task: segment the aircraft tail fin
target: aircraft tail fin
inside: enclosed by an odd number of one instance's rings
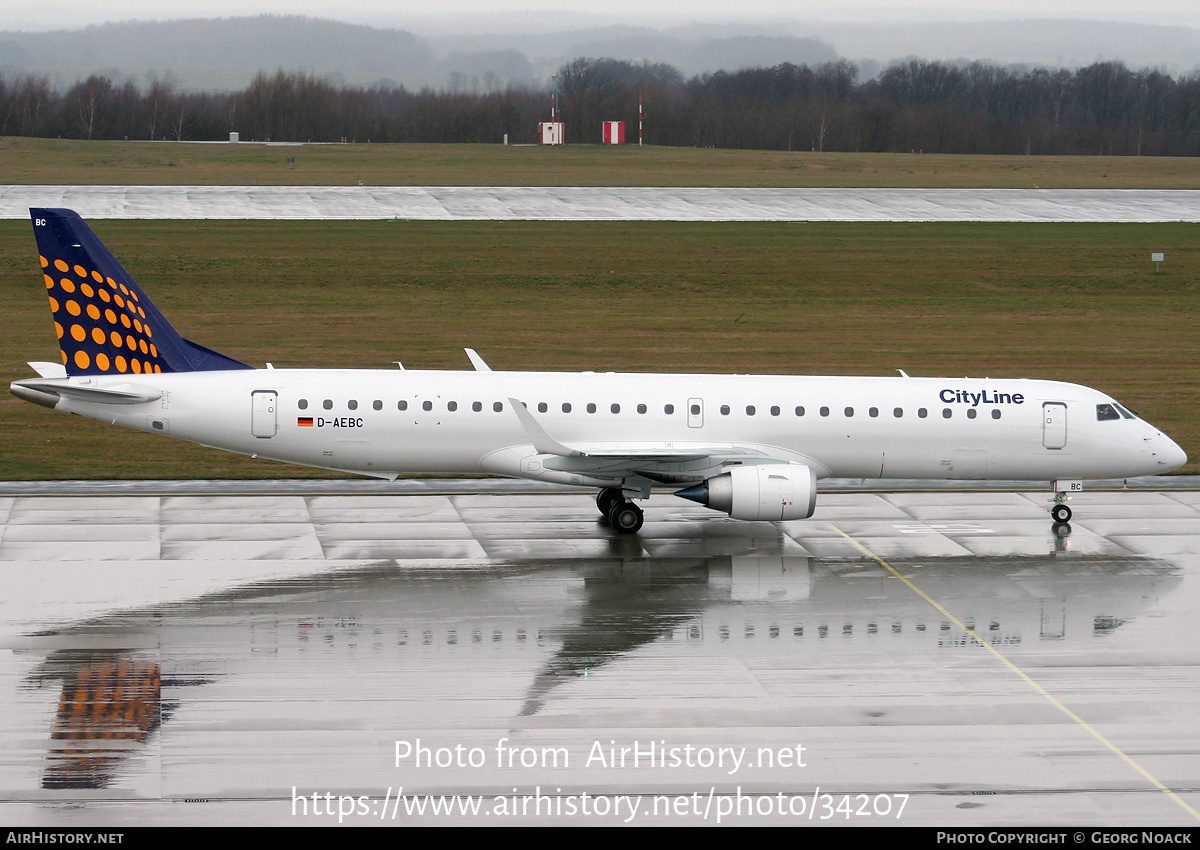
[[[181,337],[81,217],[69,209],[30,209],[41,266],[67,375],[86,375],[202,371],[246,369],[251,367]]]

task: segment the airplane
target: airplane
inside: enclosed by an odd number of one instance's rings
[[[600,513],[620,535],[637,533],[645,518],[635,500],[647,500],[654,486],[678,486],[677,495],[743,521],[807,520],[815,511],[818,479],[832,477],[868,479],[1034,480],[1052,482],[1051,517],[1063,525],[1073,516],[1067,501],[1086,479],[1125,478],[1169,472],[1187,462],[1185,451],[1164,434],[1109,396],[1081,385],[1043,380],[899,377],[840,377],[522,372],[493,371],[473,349],[466,349],[472,371],[256,369],[181,337],[85,222],[71,210],[32,208],[31,215],[62,363],[29,363],[40,377],[12,382],[12,394],[45,407],[252,456],[392,480],[401,474],[487,474],[593,488]]]

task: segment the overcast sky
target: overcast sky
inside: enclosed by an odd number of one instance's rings
[[[330,0],[175,0],[169,4],[159,0],[48,0],[44,4],[23,0],[0,0],[0,29],[61,29],[112,21],[248,15],[264,13],[299,14],[387,26],[422,28],[430,24],[431,8],[443,15],[462,15],[459,24],[465,29],[499,30],[497,13],[509,8],[520,13],[521,29],[542,8],[554,10],[545,14],[547,22],[567,13],[601,14],[633,23],[663,24],[699,20],[749,20],[779,17],[801,20],[980,20],[1021,17],[1133,21],[1148,24],[1200,26],[1200,4],[1193,0],[1148,0],[1135,4],[1122,0],[939,0],[915,3],[911,0],[841,0],[835,5],[824,0],[756,0],[751,5],[741,0],[607,0],[555,0],[440,0],[435,4],[413,0],[358,0],[352,3]]]

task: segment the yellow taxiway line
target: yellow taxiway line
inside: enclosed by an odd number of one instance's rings
[[[1039,684],[1002,653],[968,627],[939,603],[923,591],[884,560],[832,523],[827,523],[831,528],[891,574],[969,636],[1048,701],[1151,783],[1199,821],[1200,813],[1133,759]]]

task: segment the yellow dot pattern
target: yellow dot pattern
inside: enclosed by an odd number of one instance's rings
[[[136,291],[97,270],[56,258],[40,256],[38,261],[46,272],[43,276],[64,363],[73,374],[138,374],[161,373],[164,365],[152,340],[154,333]]]

